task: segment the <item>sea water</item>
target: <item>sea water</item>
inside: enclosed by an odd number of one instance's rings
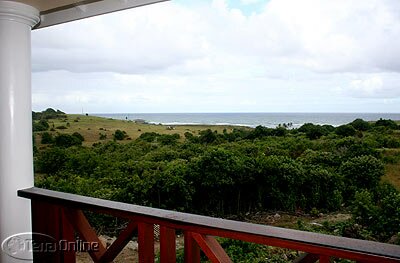
[[[336,126],[349,123],[358,118],[368,121],[375,121],[381,118],[385,119],[400,120],[400,113],[116,113],[99,113],[91,115],[102,117],[125,120],[143,120],[148,123],[154,124],[175,125],[182,125],[186,124],[195,125],[229,125],[255,127],[259,125],[267,127],[275,127],[281,124],[292,124],[293,129],[299,127],[305,123],[311,123],[324,125],[325,124]]]

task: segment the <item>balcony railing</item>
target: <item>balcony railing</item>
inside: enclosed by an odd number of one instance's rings
[[[137,235],[139,262],[154,262],[155,258],[154,245],[154,225],[160,225],[160,262],[176,262],[176,231],[182,231],[184,235],[184,254],[185,262],[195,263],[200,261],[200,251],[201,249],[211,262],[232,262],[215,237],[222,237],[241,240],[265,245],[290,249],[305,252],[295,262],[318,262],[325,263],[330,262],[332,258],[341,258],[353,260],[359,262],[400,262],[400,246],[294,230],[190,214],[152,208],[117,202],[35,188],[17,191],[20,197],[31,199],[32,209],[32,227],[34,233],[46,234],[57,240],[64,240],[72,243],[75,242],[75,234],[79,235],[80,239],[85,242],[100,245],[94,249],[89,249],[89,253],[94,262],[111,262],[132,238]],[[127,219],[129,223],[113,244],[107,248],[103,246],[84,214],[82,210],[105,214]],[[34,251],[34,262],[75,262],[75,251],[71,250],[58,249],[50,253],[42,250]],[[34,241],[40,242],[39,238],[34,235]]]

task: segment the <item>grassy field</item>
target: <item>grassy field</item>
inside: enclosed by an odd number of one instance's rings
[[[55,131],[51,132],[54,135],[61,133],[71,134],[77,132],[83,135],[85,139],[83,143],[84,146],[91,146],[92,144],[100,141],[105,142],[112,140],[114,132],[118,129],[126,132],[128,137],[123,142],[128,142],[137,138],[143,133],[148,132],[155,132],[161,134],[172,134],[176,133],[180,135],[182,140],[185,138],[184,133],[189,132],[196,134],[203,130],[210,129],[219,133],[222,133],[225,128],[227,132],[231,132],[236,127],[232,126],[206,125],[178,125],[170,126],[150,124],[140,123],[136,123],[132,121],[118,120],[93,116],[77,115],[69,115],[64,119],[49,119],[50,128],[54,128]],[[39,147],[40,145],[40,136],[36,136],[36,142]],[[105,140],[100,140],[100,134],[104,134],[107,136]],[[57,129],[61,126],[67,127],[65,129]],[[251,129],[246,127],[241,127],[244,129]]]
[[[381,179],[384,181],[389,182],[395,186],[399,191],[400,189],[400,149],[385,149],[383,154],[387,159],[387,157],[391,157],[393,161],[394,162],[390,162],[385,165],[385,176]]]
[[[382,178],[383,180],[392,184],[399,190],[400,190],[400,163],[395,163],[397,164],[386,164],[385,171],[385,176]]]

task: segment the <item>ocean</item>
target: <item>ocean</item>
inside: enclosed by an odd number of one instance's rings
[[[326,124],[337,126],[351,122],[358,118],[368,121],[374,121],[381,118],[385,119],[400,120],[400,113],[120,113],[116,114],[102,113],[90,114],[96,116],[116,119],[129,120],[135,120],[140,119],[152,124],[177,125],[189,124],[192,125],[229,125],[255,127],[259,125],[272,128],[285,123],[292,123],[292,128],[297,128],[305,123]]]

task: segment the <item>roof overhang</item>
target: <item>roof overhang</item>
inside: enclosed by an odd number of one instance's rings
[[[50,0],[16,0],[18,1],[32,6],[40,10],[41,20],[40,24],[35,27],[35,29],[42,28],[50,26],[73,21],[99,15],[146,5],[167,1],[169,0]]]

